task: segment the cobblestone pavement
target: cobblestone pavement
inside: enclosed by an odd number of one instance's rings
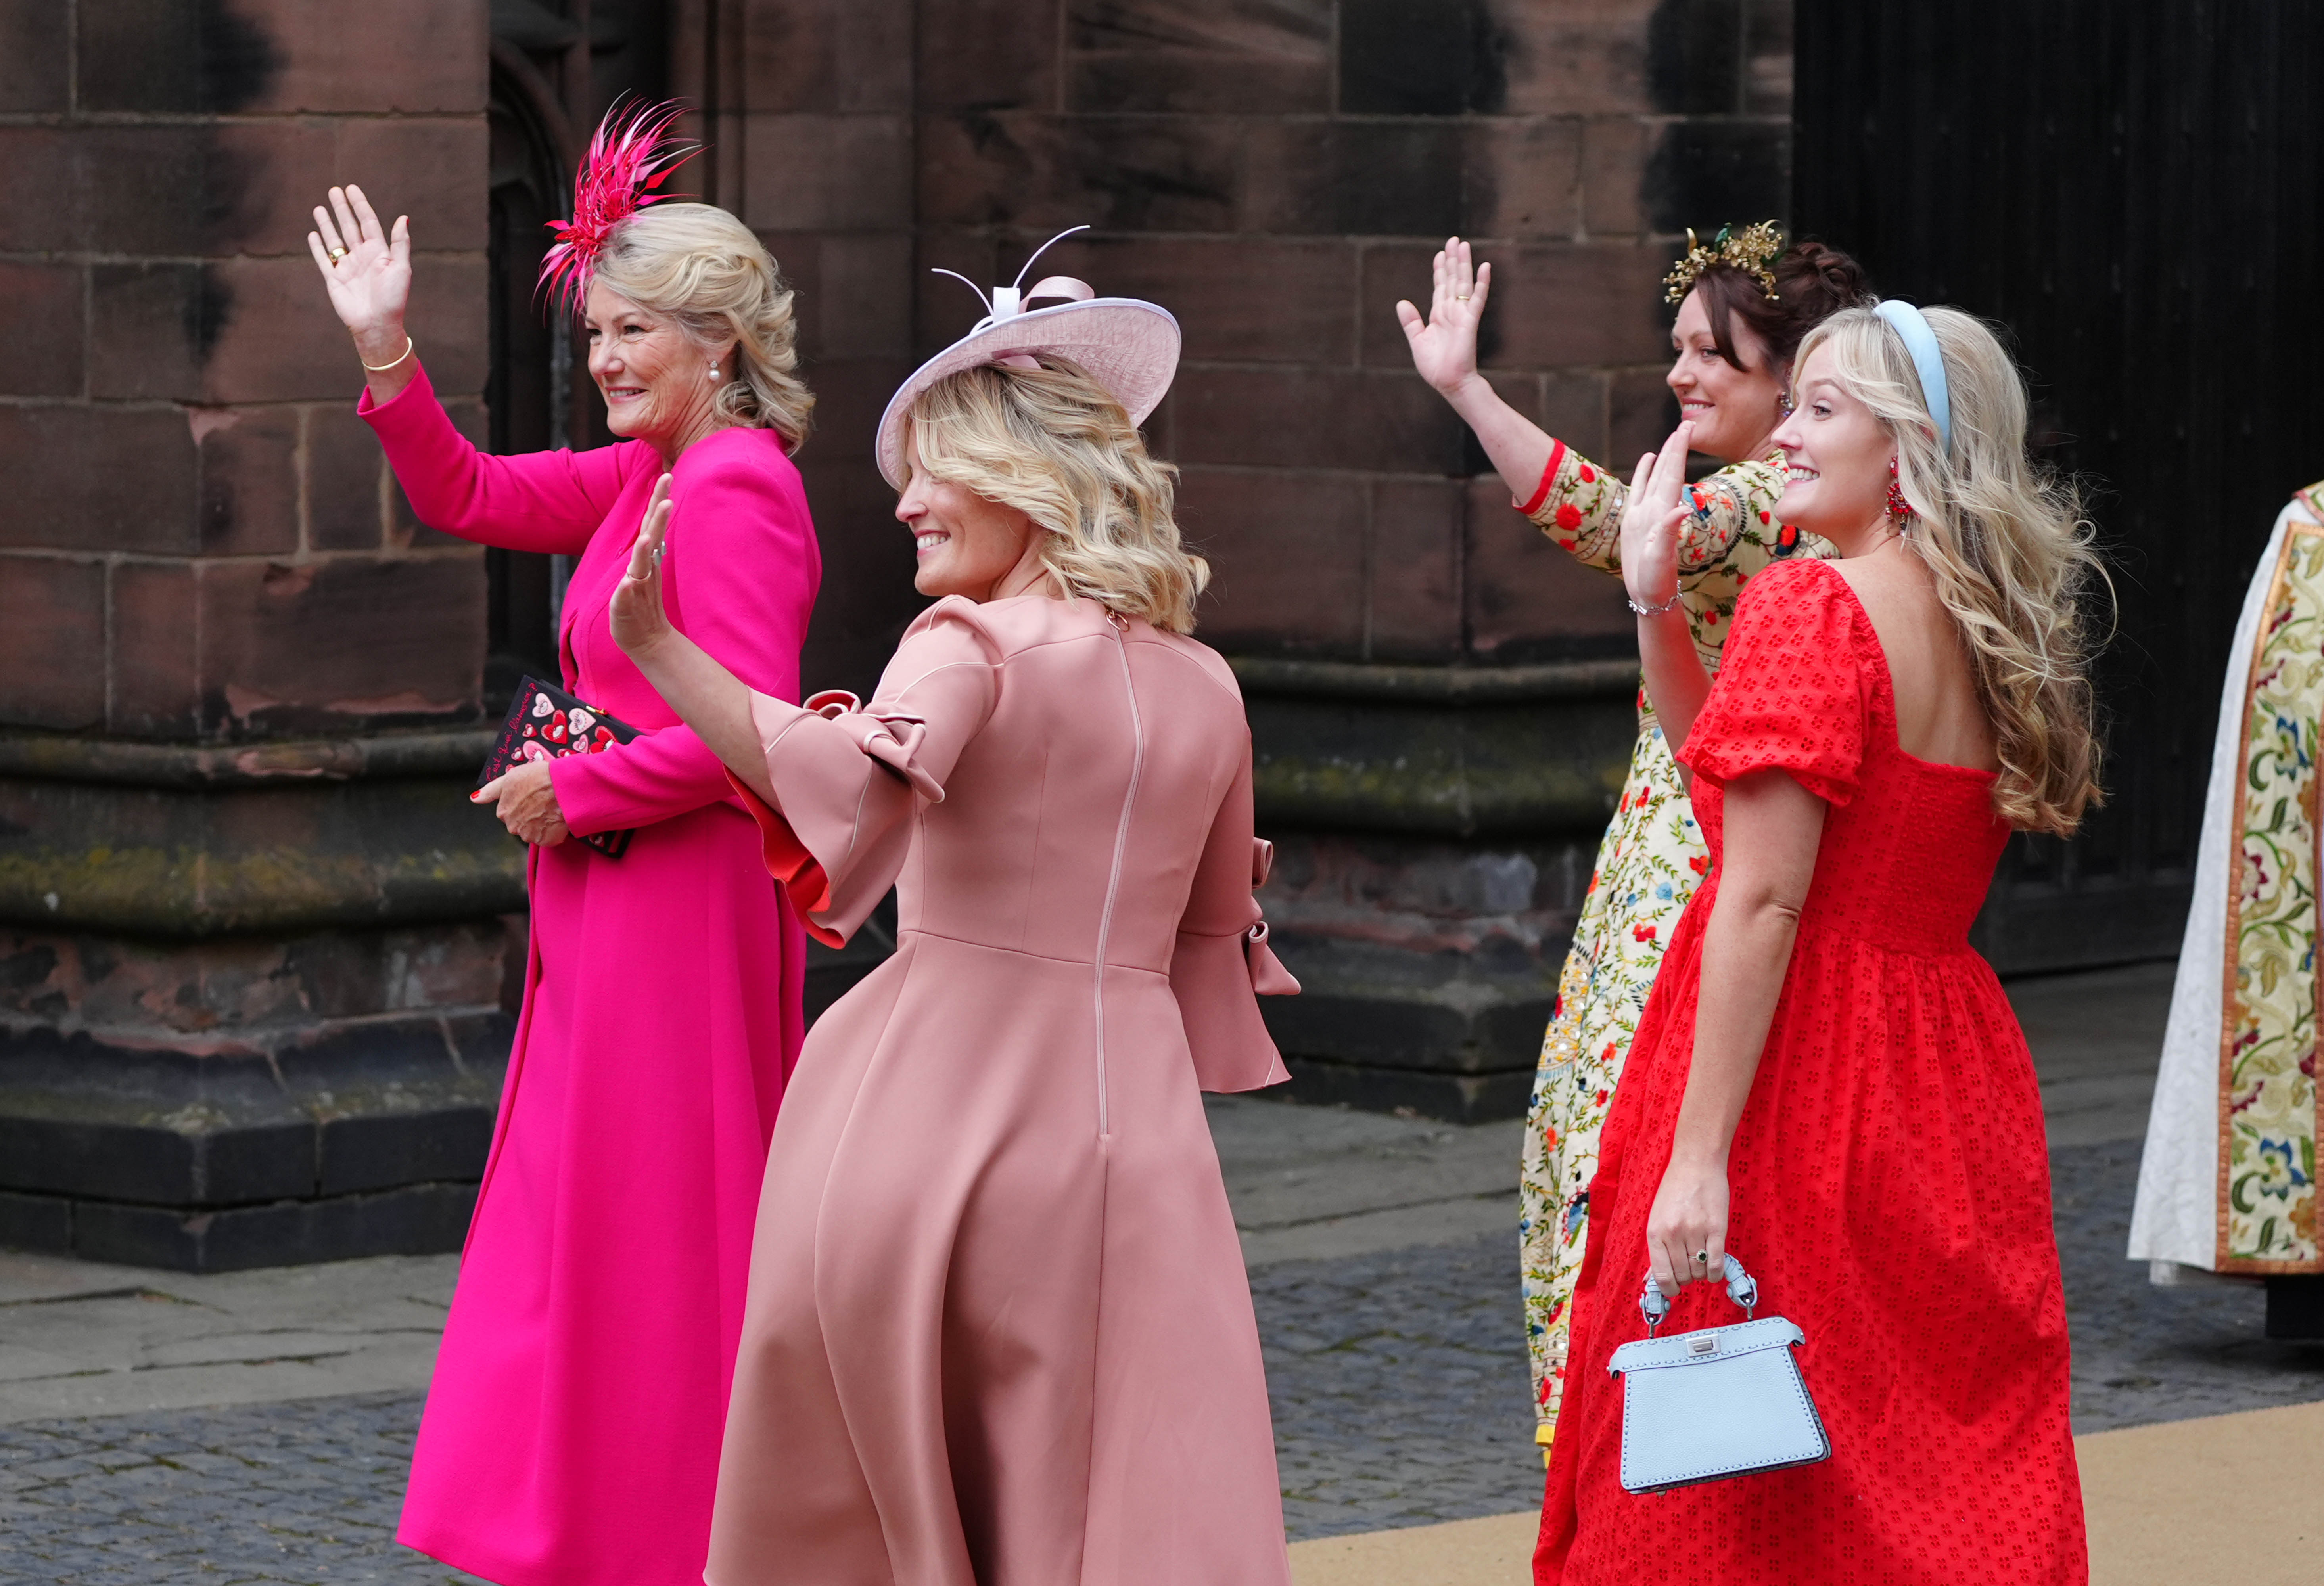
[[[11,1586],[231,1586],[242,1582],[437,1584],[468,1580],[392,1544],[418,1397],[392,1393],[243,1407],[42,1422],[0,1427],[0,1580]],[[1513,1235],[1334,1260],[1280,1262],[1252,1277],[1274,1396],[1288,1526],[1295,1539],[1526,1509],[1540,1497],[1517,1324]],[[2261,1337],[2264,1296],[2244,1288],[2155,1289],[2121,1256],[2136,1166],[2136,1142],[2117,1142],[2055,1152],[2058,1217],[2076,1345],[2075,1425],[2081,1432],[2324,1398],[2324,1349],[2266,1343]]]
[[[2258,1286],[2158,1288],[2148,1283],[2145,1266],[2123,1260],[2141,1148],[2135,1140],[2053,1153],[2053,1194],[2075,1356],[2074,1425],[2078,1434],[2324,1399],[2324,1345],[2271,1342],[2263,1337],[2266,1296]]]
[[[1287,1528],[1294,1539],[1514,1511],[1540,1502],[1542,1476],[1527,1399],[1526,1360],[1519,1330],[1515,1229],[1510,1232],[1455,1246],[1416,1248],[1351,1261],[1285,1263],[1253,1274],[1254,1296],[1267,1355]]]
[[[0,1429],[0,1581],[10,1586],[235,1586],[243,1583],[431,1585],[473,1580],[395,1545],[392,1536],[420,1400],[410,1394],[381,1394],[278,1404],[22,1424]]]

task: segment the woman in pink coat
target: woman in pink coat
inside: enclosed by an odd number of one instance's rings
[[[893,881],[899,896],[898,952],[816,1024],[771,1148],[706,1579],[715,1586],[892,1582],[897,1586],[1286,1586],[1288,1575],[1266,1384],[1244,1268],[1199,1092],[1258,1088],[1286,1078],[1253,993],[1297,990],[1268,952],[1253,890],[1267,857],[1252,834],[1250,742],[1233,673],[1186,633],[1205,567],[1179,547],[1168,470],[1148,456],[1135,427],[1169,383],[1177,327],[1151,304],[1101,299],[1019,315],[1010,290],[988,325],[906,383],[883,427],[880,454],[918,551],[918,589],[944,596],[908,629],[870,705],[827,695],[798,706],[748,686],[662,620],[653,515],[614,604],[616,639],[759,800],[768,860],[821,936],[842,941]],[[1031,294],[1090,298],[1081,282],[1052,279]]]
[[[756,831],[715,759],[610,641],[606,605],[657,479],[668,473],[675,508],[666,568],[672,623],[770,697],[797,698],[798,652],[819,578],[818,551],[791,449],[804,431],[810,398],[792,375],[790,299],[760,243],[731,216],[703,205],[664,206],[629,218],[606,239],[586,291],[591,367],[622,443],[590,452],[483,456],[453,429],[400,323],[409,276],[406,222],[386,237],[358,190],[335,191],[314,245],[371,375],[362,407],[424,522],[486,544],[577,557],[558,635],[565,687],[645,733],[600,753],[524,765],[481,791],[530,850],[531,943],[525,993],[494,1139],[416,1449],[399,1540],[501,1586],[694,1586],[706,1556],[723,1418],[740,1329],[751,1232],[770,1132],[800,1040],[804,940],[795,915],[759,863]],[[568,835],[635,828],[626,853],[613,859]]]

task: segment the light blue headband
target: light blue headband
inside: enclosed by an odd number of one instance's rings
[[[1929,410],[1936,424],[1941,448],[1950,453],[1950,393],[1940,347],[1927,319],[1917,307],[1900,300],[1883,300],[1876,305],[1875,312],[1899,332],[1914,362]]]

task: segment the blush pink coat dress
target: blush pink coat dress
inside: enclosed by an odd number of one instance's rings
[[[618,861],[574,841],[530,851],[531,943],[524,1000],[490,1158],[421,1426],[398,1540],[502,1586],[691,1586],[699,1581],[767,1142],[800,1039],[804,940],[797,917],[761,865],[759,835],[718,762],[611,641],[607,605],[662,464],[641,441],[584,452],[485,456],[454,430],[423,374],[388,404],[362,403],[421,521],[485,544],[579,557],[563,606],[558,641],[566,687],[649,733],[605,753],[556,761],[550,776],[572,831],[637,830]],[[706,437],[678,460],[666,582],[673,622],[770,697],[797,697],[798,652],[819,580],[819,555],[798,475],[773,431],[734,428]]]
[[[1232,672],[1209,649],[1089,604],[1031,596],[986,604],[941,600],[909,628],[871,705],[824,695],[803,709],[761,694],[752,701],[776,806],[763,810],[769,866],[804,904],[817,936],[843,939],[895,883],[899,950],[816,1024],[777,1127],[761,1210],[706,1578],[715,1586],[1285,1586],[1288,1577],[1269,1409],[1246,1274],[1199,1093],[1250,1089],[1286,1079],[1253,993],[1297,990],[1268,950],[1253,890],[1266,850],[1253,840],[1249,732]]]

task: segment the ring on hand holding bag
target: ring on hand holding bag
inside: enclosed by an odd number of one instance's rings
[[[1654,1336],[1671,1305],[1649,1274],[1640,1303],[1649,1337],[1618,1346],[1609,1363],[1609,1375],[1625,1380],[1620,1477],[1625,1490],[1644,1493],[1820,1462],[1830,1457],[1831,1444],[1792,1351],[1805,1339],[1798,1326],[1781,1317],[1751,1318],[1758,1301],[1757,1284],[1731,1253],[1722,1268],[1729,1298],[1747,1314],[1744,1323],[1660,1337]]]

